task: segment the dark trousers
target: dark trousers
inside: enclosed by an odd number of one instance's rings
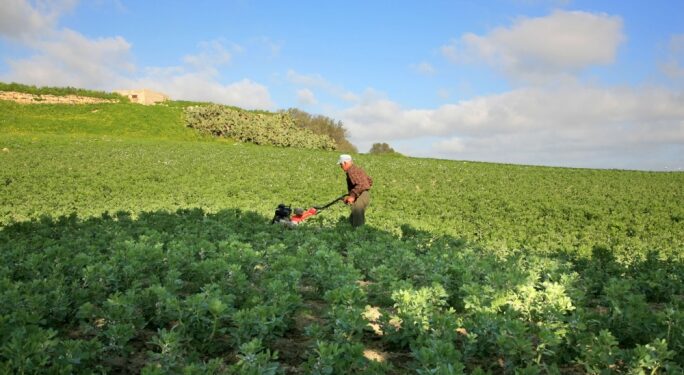
[[[350,222],[353,227],[358,227],[364,225],[365,221],[365,208],[369,205],[370,201],[370,191],[363,191],[356,199],[351,205],[351,214],[349,218]]]

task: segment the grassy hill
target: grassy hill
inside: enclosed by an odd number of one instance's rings
[[[684,365],[684,174],[535,167],[358,154],[356,159],[375,179],[366,227],[354,232],[344,220],[349,210],[340,203],[291,231],[268,223],[278,202],[307,207],[325,202],[345,192],[345,182],[335,152],[298,150],[219,141],[199,135],[182,124],[182,103],[148,107],[126,103],[73,106],[18,104],[0,101],[0,291],[0,372],[41,372],[58,368],[67,372],[224,373],[336,373],[349,371],[373,373],[514,373],[677,371]]]
[[[194,131],[184,126],[181,106],[145,106],[130,103],[73,105],[49,104],[28,105],[5,101],[0,101],[0,132],[4,135],[29,135],[34,134],[78,137],[83,136],[95,136],[112,138],[141,139],[194,140],[202,138]]]

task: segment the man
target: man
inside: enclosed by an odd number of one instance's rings
[[[372,180],[361,167],[354,164],[350,155],[344,154],[339,157],[338,163],[346,174],[348,194],[344,199],[345,203],[351,206],[351,210],[350,221],[353,227],[357,227],[362,226],[365,222],[365,210],[370,202],[370,190],[372,186]]]

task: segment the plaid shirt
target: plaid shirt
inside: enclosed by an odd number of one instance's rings
[[[356,199],[364,191],[370,190],[372,185],[372,181],[371,177],[367,175],[365,171],[360,167],[354,164],[353,163],[346,172],[347,178],[348,193]]]

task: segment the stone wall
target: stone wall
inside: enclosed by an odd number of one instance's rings
[[[0,91],[0,100],[6,100],[13,101],[24,104],[88,104],[111,103],[117,103],[119,100],[111,99],[105,99],[72,95],[61,96],[49,95],[37,95],[25,93]]]
[[[160,103],[169,100],[169,97],[165,94],[147,89],[137,89],[135,90],[116,90],[115,92],[123,96],[128,97],[131,102],[146,105],[150,105]]]

